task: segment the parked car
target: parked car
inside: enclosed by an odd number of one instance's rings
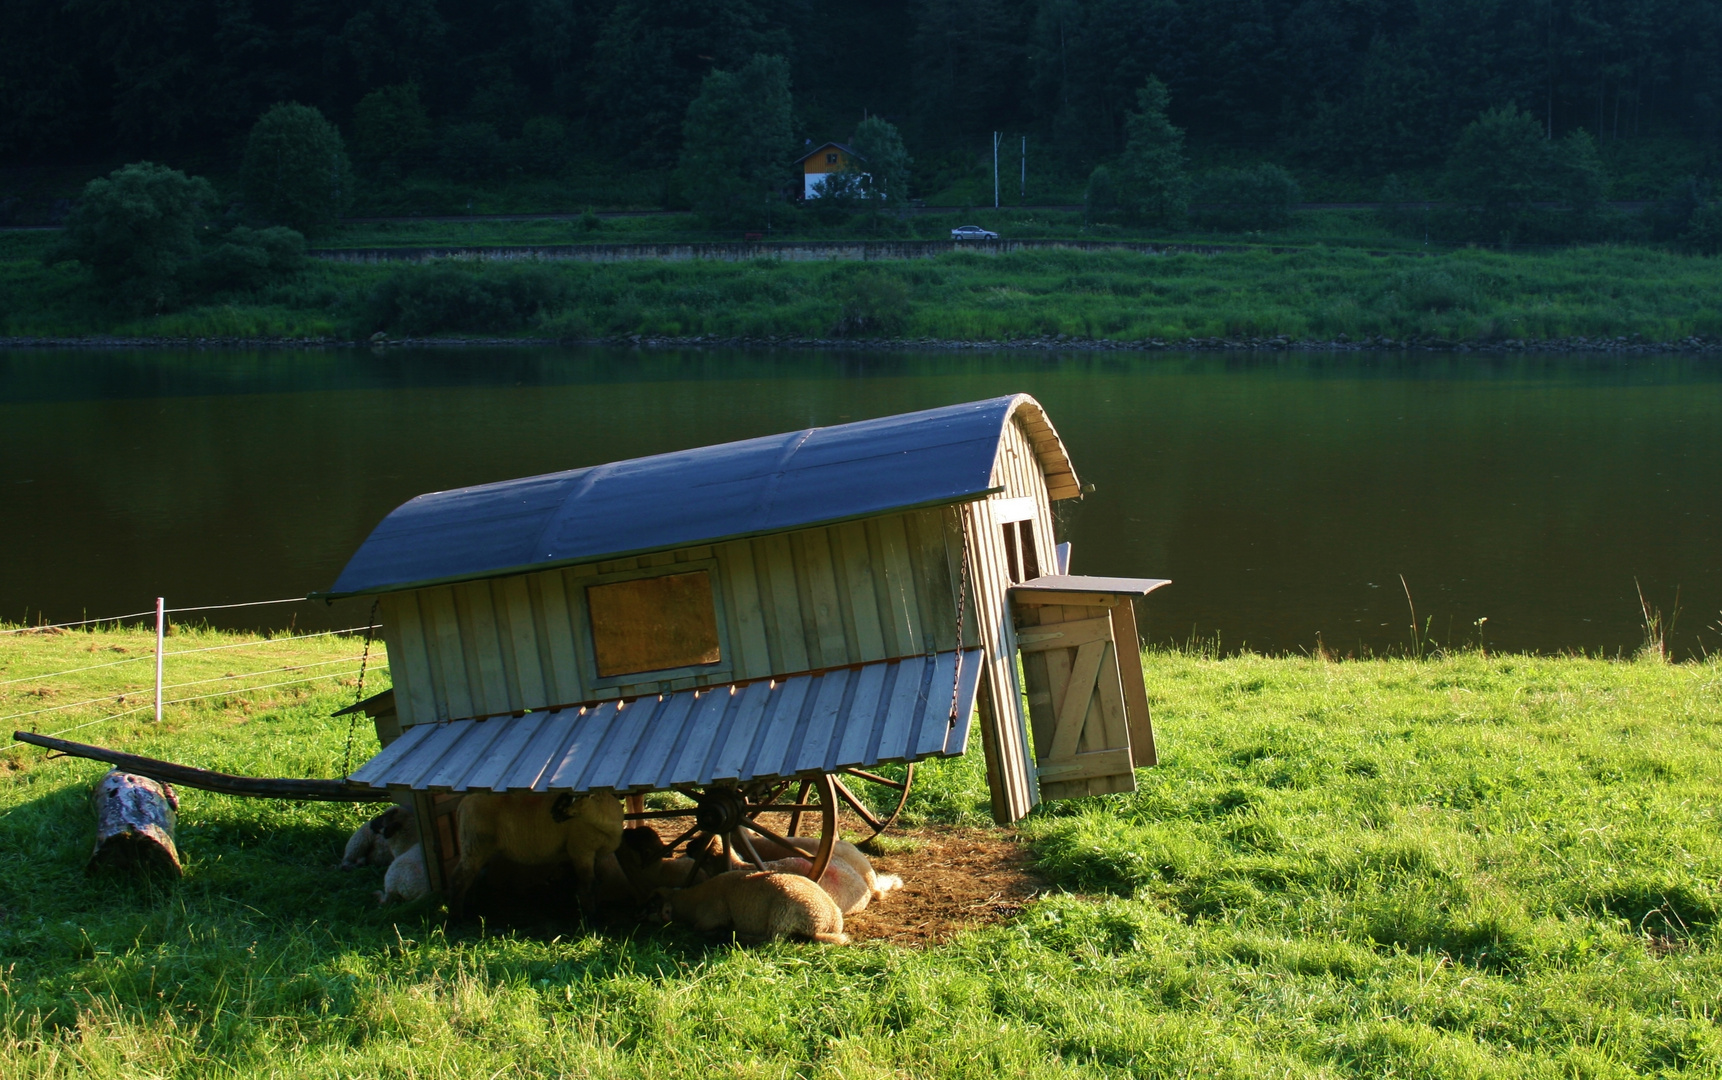
[[[999,240],[999,235],[995,232],[983,229],[977,226],[968,225],[952,229],[950,237],[954,240]]]

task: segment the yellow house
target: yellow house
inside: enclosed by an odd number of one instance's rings
[[[850,148],[835,142],[827,142],[809,151],[796,161],[803,174],[803,199],[819,198],[823,193],[823,186],[828,176],[846,170],[856,169],[866,160]]]

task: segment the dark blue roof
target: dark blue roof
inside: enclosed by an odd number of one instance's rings
[[[1054,498],[1077,494],[1075,477],[1061,443],[1034,398],[1014,396],[711,446],[420,496],[395,509],[371,533],[324,596],[331,598],[482,578],[826,524],[900,510],[968,501],[987,494],[1005,422],[1023,409]]]

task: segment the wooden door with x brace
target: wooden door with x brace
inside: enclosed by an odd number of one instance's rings
[[[1132,600],[1167,583],[1156,579],[1091,578],[1060,575],[1036,578],[1010,590],[1017,642],[1025,679],[1040,796],[1043,801],[1135,790],[1134,768],[1156,765],[1157,760]]]

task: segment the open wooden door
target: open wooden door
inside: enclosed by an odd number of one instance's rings
[[[1056,575],[1036,578],[1010,589],[1018,648],[1024,672],[1041,799],[1045,801],[1135,790],[1134,767],[1157,765],[1132,599],[1168,583],[1158,579],[1120,579]]]

